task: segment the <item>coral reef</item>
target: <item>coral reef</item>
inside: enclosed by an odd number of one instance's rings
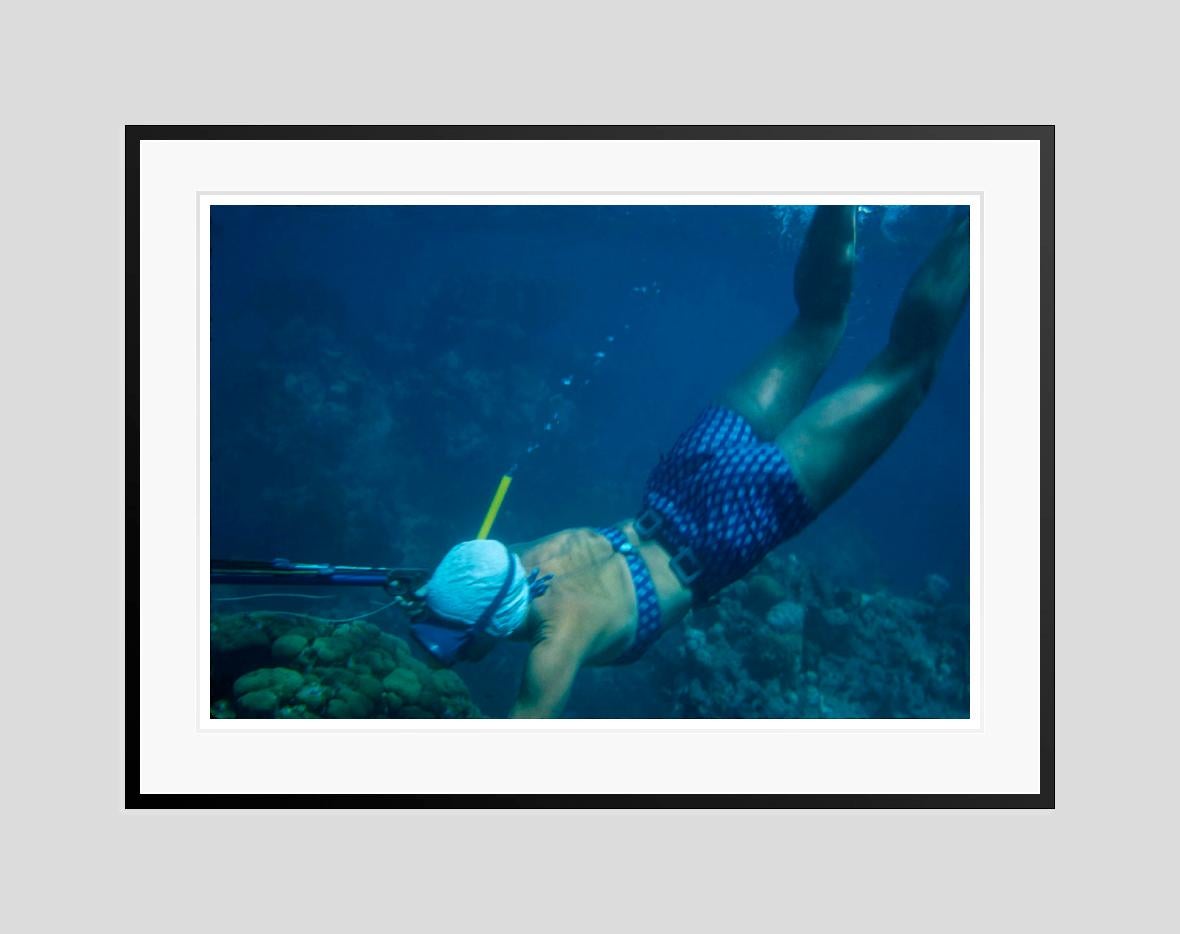
[[[211,716],[215,718],[453,718],[482,716],[462,679],[449,670],[434,670],[412,656],[408,643],[368,622],[335,623],[298,614],[273,612],[214,615],[211,624]]]
[[[884,592],[864,593],[829,585],[794,556],[776,552],[767,557],[756,573],[724,590],[715,604],[694,611],[681,632],[666,635],[644,661],[673,707],[667,716],[723,718],[766,717],[793,718],[959,718],[968,716],[968,617],[965,605],[947,603],[951,585],[937,574],[928,576],[916,600]]]

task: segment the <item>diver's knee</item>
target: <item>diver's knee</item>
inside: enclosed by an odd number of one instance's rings
[[[937,373],[938,365],[938,360],[935,355],[920,363],[914,376],[920,401],[925,399],[932,387]]]
[[[890,347],[901,357],[916,359],[928,355],[936,357],[943,337],[938,311],[938,303],[928,294],[922,291],[910,289],[905,295],[891,326],[889,341]]]
[[[907,394],[911,397],[914,405],[918,405],[928,396],[933,385],[937,370],[938,360],[937,355],[927,354],[910,361],[905,373],[906,387]]]
[[[936,375],[938,364],[938,354],[929,352],[903,350],[891,344],[884,356],[887,378],[895,394],[906,399],[909,408],[915,408],[924,400],[931,390]]]

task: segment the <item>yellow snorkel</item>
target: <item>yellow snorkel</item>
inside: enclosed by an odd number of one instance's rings
[[[495,520],[511,483],[516,466],[515,465],[501,477],[499,484],[475,539],[486,539]]]

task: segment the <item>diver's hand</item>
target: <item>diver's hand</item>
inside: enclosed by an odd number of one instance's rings
[[[405,612],[411,619],[416,618],[424,613],[426,609],[425,603],[421,598],[411,597],[407,597],[399,594],[394,597],[393,603]]]

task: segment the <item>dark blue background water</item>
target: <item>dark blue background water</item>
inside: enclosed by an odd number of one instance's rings
[[[507,542],[531,539],[567,526],[601,524],[633,515],[649,468],[702,407],[792,320],[792,270],[805,228],[806,210],[745,206],[479,207],[217,207],[212,208],[212,549],[214,556],[428,566],[458,540],[473,537],[501,473],[514,462],[521,465],[493,534]],[[932,392],[899,439],[842,500],[787,547],[829,576],[858,587],[913,592],[930,571],[949,579],[956,599],[965,600],[968,582],[968,325],[964,319],[949,346]],[[947,207],[875,208],[860,213],[857,272],[846,338],[816,394],[822,394],[860,371],[885,342],[893,310],[906,281],[947,223]]]

